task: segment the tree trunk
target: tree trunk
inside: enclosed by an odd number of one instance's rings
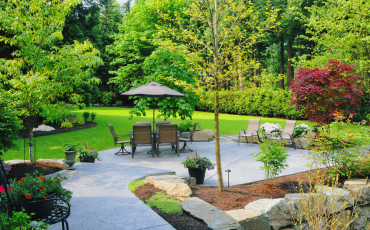
[[[284,73],[284,44],[283,35],[281,35],[280,48],[280,74],[283,75]],[[284,89],[284,78],[280,80],[280,88],[283,89]]]
[[[288,55],[287,72],[287,88],[289,88],[294,77],[294,70],[291,59],[293,58],[293,56],[292,47],[293,43],[291,39],[288,40],[288,45],[287,50]]]
[[[219,91],[218,70],[219,72],[218,65],[218,46],[217,17],[217,0],[215,0],[215,17],[214,28],[215,26],[214,33],[214,62],[215,66],[214,70],[215,86],[215,102],[214,106],[215,122],[215,133],[216,155],[216,163],[217,167],[218,183],[219,191],[222,192],[224,191],[224,187],[222,174],[221,161],[220,152],[219,131]]]
[[[33,128],[29,128],[29,155],[31,163],[34,164],[33,153]]]

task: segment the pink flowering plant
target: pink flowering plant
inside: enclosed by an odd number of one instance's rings
[[[11,166],[11,165],[4,162],[3,161],[3,166],[5,170],[6,174],[8,174],[12,167]]]
[[[262,124],[260,127],[260,128],[262,131],[262,133],[267,134],[272,134],[272,135],[281,133],[283,131],[281,126],[279,125],[281,124],[274,124],[266,122],[267,123]]]
[[[210,170],[214,169],[215,164],[212,163],[208,158],[199,156],[198,151],[191,157],[187,156],[187,159],[183,162],[181,163],[183,164],[185,168],[198,168],[203,170],[207,169]]]

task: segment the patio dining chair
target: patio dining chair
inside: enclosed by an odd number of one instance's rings
[[[154,144],[153,137],[151,133],[151,125],[145,125],[147,126],[140,125],[136,125],[134,126],[133,127],[133,136],[131,137],[132,153],[132,158],[134,158],[134,154],[138,146],[150,146],[152,147],[152,151],[151,152],[153,158],[154,156],[154,152],[155,152],[154,148]],[[159,154],[157,150],[157,154],[159,158]]]
[[[158,121],[154,122],[156,123],[156,130],[159,130],[159,125],[162,124],[171,124],[171,121]]]
[[[157,154],[159,151],[159,146],[162,145],[172,145],[170,146],[176,145],[175,151],[177,152],[177,153],[179,157],[179,138],[177,134],[177,124],[158,124],[159,131],[157,137],[156,141],[157,147]]]
[[[246,137],[247,144],[248,142],[248,137],[252,138],[251,139],[251,147],[253,142],[253,137],[256,136],[257,136],[259,141],[260,141],[260,137],[258,132],[260,123],[260,119],[249,119],[248,124],[247,131],[243,130],[240,130],[239,132],[238,145],[239,145],[241,136],[242,137]]]
[[[189,138],[179,138],[179,142],[184,142],[184,144],[182,148],[183,149],[181,149],[178,151],[185,152],[186,148],[191,152],[192,152],[194,151],[187,146],[187,142],[191,142],[193,141],[193,137],[194,133],[196,130],[196,128],[199,123],[198,121],[196,122],[195,122],[194,126]]]
[[[296,122],[298,121],[292,120],[287,120],[285,124],[284,130],[283,131],[280,135],[279,137],[272,137],[270,138],[276,141],[277,140],[289,140],[291,141],[294,148],[296,149],[296,146],[293,137],[293,132],[295,128]]]
[[[114,154],[116,155],[120,154],[125,155],[127,155],[132,154],[126,150],[124,144],[129,143],[130,143],[130,140],[120,141],[119,140],[120,137],[124,137],[129,136],[131,135],[117,135],[114,130],[113,126],[111,124],[107,124],[107,126],[109,126],[111,133],[114,139],[114,143],[116,147],[116,145],[121,145],[121,147],[119,151]]]
[[[140,126],[144,126],[151,125],[151,121],[144,121],[142,122],[136,122],[136,125]]]

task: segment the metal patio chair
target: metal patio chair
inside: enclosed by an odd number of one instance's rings
[[[179,138],[179,142],[184,142],[184,144],[182,148],[183,149],[178,150],[181,152],[185,152],[186,148],[190,151],[188,152],[192,152],[194,151],[187,146],[187,142],[191,142],[193,141],[193,137],[194,133],[196,130],[196,128],[199,123],[198,121],[196,122],[195,122],[194,126],[189,138]]]
[[[276,141],[277,140],[289,140],[291,141],[294,148],[296,149],[296,146],[293,138],[293,134],[295,127],[297,121],[293,120],[287,120],[283,131],[280,135],[280,137],[272,137],[270,138]]]
[[[256,136],[257,136],[259,141],[260,141],[260,137],[258,132],[260,123],[260,119],[249,119],[248,124],[247,130],[248,131],[242,130],[239,131],[238,144],[239,145],[241,136],[242,137],[246,137],[247,144],[248,142],[248,137],[252,138],[251,139],[251,147],[253,142],[253,137]]]
[[[175,150],[179,157],[179,138],[177,134],[177,124],[160,124],[158,125],[159,131],[156,139],[157,149],[156,148],[158,154],[159,150],[159,146],[161,145],[165,145],[167,144],[172,146],[176,145]]]
[[[130,140],[120,141],[119,140],[120,137],[124,137],[129,136],[131,135],[117,135],[114,130],[113,126],[111,124],[107,124],[107,126],[109,126],[111,133],[114,139],[114,143],[116,147],[116,145],[121,145],[121,147],[119,151],[114,154],[116,155],[120,154],[124,155],[128,155],[132,153],[130,152],[128,152],[125,148],[124,144],[129,143],[130,143]]]
[[[155,144],[153,140],[154,139],[151,133],[151,125],[145,125],[147,126],[141,125],[137,125],[133,126],[133,135],[131,138],[132,154],[132,158],[134,158],[134,154],[138,146],[150,146],[152,147],[152,151],[151,152],[153,158],[154,156],[154,151],[155,153],[154,144]],[[159,154],[157,150],[157,155],[159,158]]]

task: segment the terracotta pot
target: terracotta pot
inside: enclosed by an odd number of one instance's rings
[[[189,175],[192,177],[196,178],[196,184],[203,184],[205,176],[206,170],[204,170],[197,168],[188,168]]]
[[[66,156],[66,162],[69,166],[70,169],[76,162],[76,155],[77,151],[64,151],[64,152]]]

